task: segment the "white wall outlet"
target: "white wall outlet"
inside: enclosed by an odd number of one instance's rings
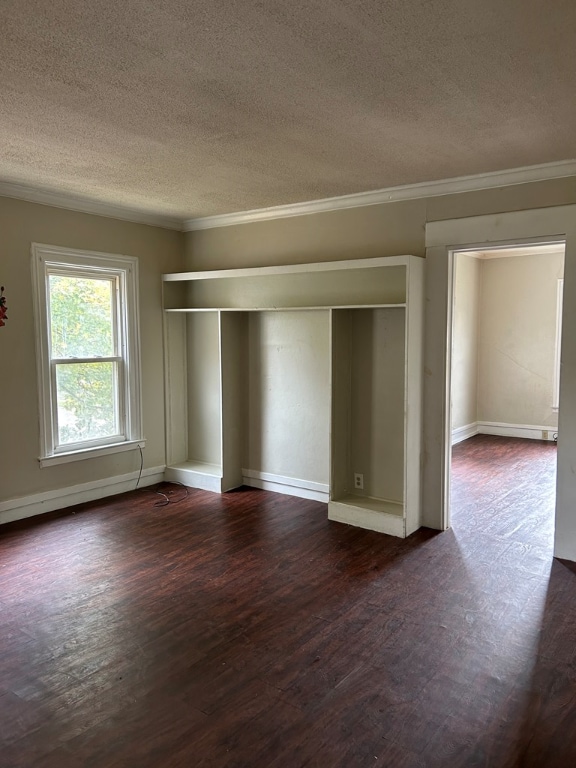
[[[354,488],[359,490],[363,490],[364,486],[364,478],[363,474],[359,473],[354,473]]]
[[[545,440],[549,440],[549,433],[547,430],[543,430],[542,433],[542,439]]]

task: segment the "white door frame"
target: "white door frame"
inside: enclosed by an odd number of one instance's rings
[[[449,527],[449,490],[451,442],[450,403],[454,251],[485,249],[517,243],[566,242],[564,278],[563,329],[576,328],[576,206],[562,206],[534,210],[433,222],[426,224],[426,317],[425,340],[424,431],[423,492],[423,525],[442,530]],[[576,333],[565,333],[562,340],[555,543],[555,556],[576,561],[576,410]]]

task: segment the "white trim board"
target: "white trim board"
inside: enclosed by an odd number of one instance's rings
[[[185,221],[183,227],[184,231],[194,231],[291,217],[417,199],[495,188],[576,175],[576,159],[557,162],[439,180],[435,181],[409,184],[335,197],[239,212],[189,219]]]
[[[426,249],[441,248],[446,252],[451,250],[459,252],[493,250],[512,246],[557,244],[561,247],[566,241],[566,234],[574,216],[576,205],[569,204],[561,206],[517,211],[496,214],[489,214],[458,219],[442,220],[426,223],[425,232]]]
[[[205,280],[232,279],[256,277],[264,277],[329,272],[345,272],[349,270],[372,269],[382,267],[388,268],[396,266],[407,267],[412,259],[420,259],[424,261],[421,257],[406,254],[387,257],[373,257],[358,259],[354,259],[259,267],[235,268],[230,269],[168,273],[162,275],[162,282],[175,282]],[[263,311],[258,306],[257,311]]]
[[[406,538],[406,523],[403,515],[395,515],[332,500],[328,506],[328,520],[354,526],[402,538]]]
[[[221,468],[218,468],[218,472],[213,471],[216,465],[207,464],[203,467],[201,463],[184,463],[173,465],[166,467],[165,476],[165,480],[177,482],[189,487],[221,494],[223,492]]]
[[[243,484],[247,486],[326,503],[329,501],[329,485],[280,475],[242,468],[242,478]]]
[[[60,489],[0,502],[0,524],[6,523],[38,515],[106,497],[134,490],[139,474],[139,470],[129,473]],[[158,466],[142,470],[139,488],[164,481],[165,466]]]

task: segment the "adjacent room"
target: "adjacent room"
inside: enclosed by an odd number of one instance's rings
[[[552,548],[556,475],[564,264],[565,243],[548,243],[495,249],[456,252],[454,259],[451,371],[451,405],[452,467],[457,476],[451,487],[453,507],[461,514],[464,505],[473,519],[475,508],[493,508],[493,526],[500,531],[528,531],[527,541]],[[522,502],[540,495],[553,501],[545,506],[546,514],[535,508],[528,515]]]

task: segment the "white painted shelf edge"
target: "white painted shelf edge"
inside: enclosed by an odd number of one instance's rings
[[[387,309],[406,308],[406,303],[396,303],[392,304],[378,304],[334,305],[297,306],[257,307],[219,307],[166,308],[164,311],[168,313],[180,313],[213,312],[217,311],[224,312],[272,312],[276,311],[280,312],[293,311],[326,311],[332,309]]]
[[[163,282],[204,280],[281,275],[316,272],[345,271],[370,268],[400,266],[406,266],[412,258],[421,258],[409,255],[388,257],[380,257],[324,262],[296,264],[277,266],[201,271],[197,271],[162,274]]]

